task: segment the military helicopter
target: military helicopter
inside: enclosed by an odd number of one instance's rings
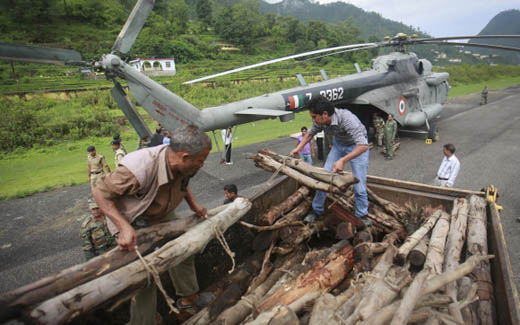
[[[138,0],[116,40],[110,54],[104,54],[101,59],[91,62],[82,61],[81,56],[77,51],[0,43],[0,59],[30,62],[87,66],[92,66],[95,71],[104,72],[107,79],[112,80],[115,86],[110,91],[116,102],[141,138],[151,137],[151,133],[117,79],[124,79],[137,102],[158,122],[170,131],[186,124],[194,124],[207,132],[264,119],[279,118],[282,123],[294,119],[295,113],[305,109],[305,105],[313,96],[322,95],[339,107],[351,109],[363,122],[373,111],[393,115],[400,126],[410,128],[426,128],[429,137],[433,139],[435,135],[435,119],[442,110],[448,96],[448,73],[436,73],[432,71],[432,65],[427,59],[419,59],[416,54],[406,51],[404,46],[415,44],[435,44],[479,47],[515,51],[520,52],[519,48],[481,44],[451,42],[452,40],[486,38],[520,38],[520,35],[495,35],[434,38],[420,38],[399,34],[380,42],[346,45],[312,51],[263,62],[186,82],[190,84],[236,72],[298,58],[324,56],[383,47],[394,47],[394,52],[376,58],[370,70],[332,79],[322,70],[323,81],[307,85],[303,77],[299,76],[301,86],[201,110],[167,89],[122,60],[118,54],[127,54],[153,8],[154,0]]]

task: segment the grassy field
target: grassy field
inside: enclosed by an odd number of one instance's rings
[[[114,167],[113,153],[109,144],[111,137],[97,137],[87,139],[65,142],[50,146],[37,146],[29,150],[17,150],[11,153],[2,155],[0,161],[0,199],[5,199],[24,196],[61,187],[86,183],[88,181],[86,160],[87,156],[86,148],[90,145],[96,146],[98,152],[106,157],[110,167]],[[234,146],[243,146],[270,140],[275,138],[287,136],[292,133],[298,132],[302,125],[310,126],[310,119],[307,112],[296,114],[296,120],[282,124],[277,120],[266,120],[239,126],[235,136]],[[450,91],[450,98],[480,91],[486,83],[490,89],[498,89],[520,83],[520,77],[511,77],[491,81],[454,87]],[[121,133],[126,148],[130,151],[136,150],[137,138],[133,130],[128,129]],[[153,128],[153,122],[149,119],[148,124]],[[220,142],[220,134],[217,133],[217,138]]]
[[[510,77],[493,80],[477,83],[465,85],[461,85],[454,87],[450,88],[449,98],[453,98],[481,91],[486,84],[490,90],[502,89],[512,85],[520,84],[520,76],[516,77]]]

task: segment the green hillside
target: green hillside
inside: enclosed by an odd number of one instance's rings
[[[283,16],[290,16],[305,22],[313,20],[317,20],[332,24],[348,20],[354,21],[361,31],[361,37],[367,39],[371,36],[375,36],[380,40],[387,36],[393,36],[400,32],[406,33],[411,35],[415,33],[425,35],[417,28],[382,17],[379,13],[373,12],[368,12],[351,4],[343,2],[335,2],[321,5],[307,0],[285,0],[279,3],[271,4],[262,1],[261,11]]]
[[[516,9],[501,12],[491,19],[490,21],[478,35],[520,35],[520,10]],[[493,50],[485,49],[476,49],[472,52],[490,56],[497,55],[495,61],[504,63],[515,64],[520,64],[520,53],[502,51],[498,52]],[[514,39],[473,39],[469,41],[472,43],[489,44],[506,46],[520,48],[520,39]]]

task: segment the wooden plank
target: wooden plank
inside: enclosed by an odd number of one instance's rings
[[[488,201],[487,211],[488,213],[488,239],[489,253],[495,255],[495,258],[491,260],[491,274],[495,290],[495,300],[497,315],[497,324],[520,324],[520,301],[514,278],[510,259],[508,251],[500,215],[495,203]]]
[[[454,197],[464,197],[468,195],[485,195],[485,193],[480,191],[474,191],[455,188],[433,186],[414,182],[404,181],[393,179],[376,176],[372,176],[368,175],[367,178],[367,183],[379,184],[384,185],[393,186],[404,189],[408,189],[432,194],[434,193]]]

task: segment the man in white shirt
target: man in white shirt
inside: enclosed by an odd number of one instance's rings
[[[231,150],[233,139],[232,133],[232,129],[233,128],[229,127],[226,129],[222,129],[221,132],[225,150],[225,164],[228,165],[232,165],[233,163],[231,159]]]
[[[453,187],[456,178],[460,170],[460,163],[457,157],[454,155],[455,151],[455,146],[452,144],[445,144],[443,147],[443,152],[445,156],[438,170],[437,175],[433,183],[435,186],[448,187]]]

